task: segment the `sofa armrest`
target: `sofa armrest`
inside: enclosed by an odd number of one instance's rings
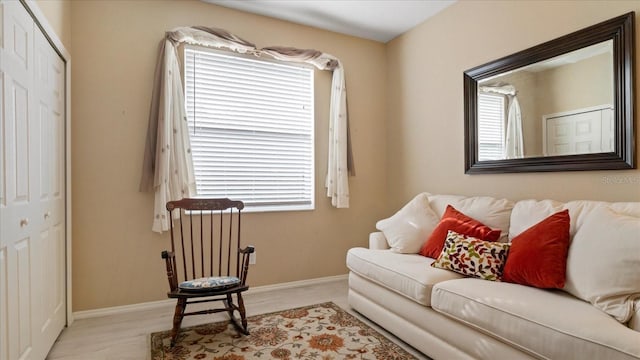
[[[369,234],[369,249],[378,250],[384,250],[389,249],[388,245],[387,240],[382,232],[374,232]]]
[[[634,303],[634,311],[631,318],[628,323],[628,327],[636,331],[640,332],[640,299],[637,299]]]

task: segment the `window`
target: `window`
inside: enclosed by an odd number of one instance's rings
[[[501,95],[487,94],[478,94],[478,161],[504,159],[505,137],[505,97]]]
[[[305,66],[284,64],[279,62],[188,47],[185,50],[185,98],[198,196],[215,197],[225,197],[243,201],[249,210],[261,211],[314,209],[314,172],[313,69]]]

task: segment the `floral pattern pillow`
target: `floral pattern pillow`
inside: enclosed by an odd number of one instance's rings
[[[179,289],[184,291],[191,292],[200,292],[225,289],[231,287],[238,285],[240,283],[240,279],[236,277],[224,276],[222,277],[208,277],[200,278],[183,282],[178,285]]]
[[[500,281],[502,274],[502,270],[506,261],[510,244],[484,241],[471,237],[457,233],[453,231],[448,231],[444,246],[442,251],[436,260],[430,266],[450,270],[468,276],[476,277],[487,280]]]

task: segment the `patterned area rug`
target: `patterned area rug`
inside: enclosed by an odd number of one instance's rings
[[[151,360],[178,359],[184,360],[199,359],[228,360],[259,359],[374,359],[395,360],[416,359],[412,355],[333,303],[329,302],[284,311],[248,317],[250,336],[239,335],[229,321],[225,321],[182,329],[175,346],[170,348],[170,331],[151,333]]]

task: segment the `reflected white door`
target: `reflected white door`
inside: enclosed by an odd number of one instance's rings
[[[611,128],[613,125],[612,109],[596,109],[598,110],[581,111],[544,117],[544,152],[545,156],[582,154],[608,152],[613,151],[612,145],[613,145]]]
[[[2,39],[0,50],[1,109],[0,128],[0,148],[2,152],[0,163],[0,277],[0,359],[43,359],[65,324],[64,273],[65,269],[64,246],[65,231],[64,190],[64,103],[55,97],[64,96],[64,85],[55,71],[63,71],[64,66],[20,2],[16,1],[1,1]]]
[[[602,152],[615,152],[615,140],[614,136],[615,132],[615,125],[614,118],[613,109],[605,109],[601,111],[602,117]]]

